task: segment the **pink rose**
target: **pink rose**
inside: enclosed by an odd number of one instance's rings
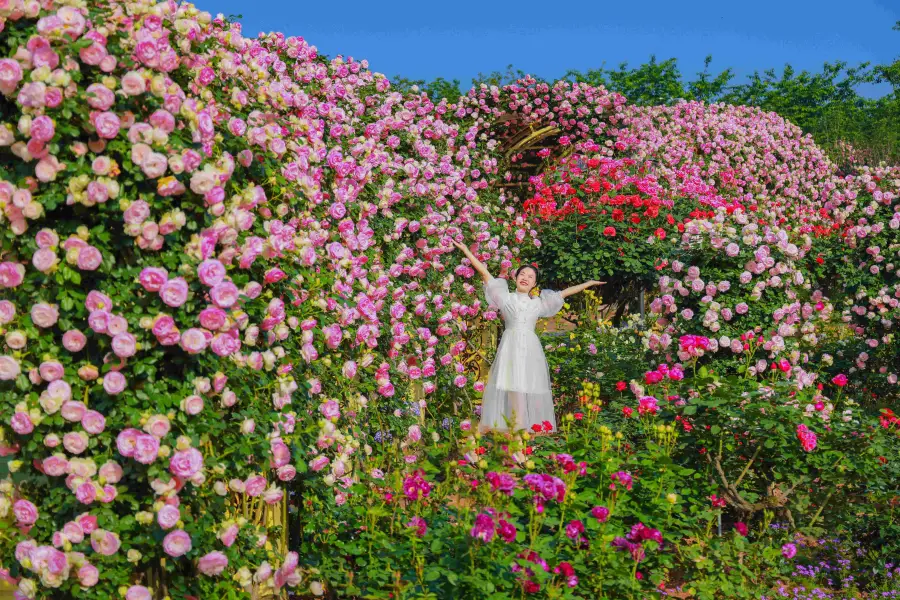
[[[17,412],[11,417],[10,422],[11,428],[19,435],[25,435],[29,434],[34,430],[34,426],[28,414],[24,412]]]
[[[32,525],[37,521],[39,514],[36,506],[28,500],[20,499],[13,504],[13,512],[18,524],[23,525]]]
[[[151,435],[141,433],[136,435],[134,445],[133,458],[140,463],[148,465],[153,463],[157,458],[160,445],[159,439]]]
[[[231,281],[224,281],[212,287],[210,291],[210,297],[215,305],[221,308],[228,308],[232,306],[237,302],[239,295],[239,290]]]
[[[14,288],[21,284],[24,279],[25,267],[18,263],[8,262],[0,263],[0,289],[7,288]]]
[[[98,83],[94,83],[87,87],[85,92],[87,99],[87,104],[92,108],[105,111],[111,107],[115,101],[115,95],[110,89]]]
[[[277,469],[277,475],[280,481],[286,482],[294,479],[297,473],[296,468],[292,465],[286,465]]]
[[[17,378],[21,371],[19,363],[16,359],[11,356],[5,355],[0,355],[0,381],[10,381]]]
[[[98,583],[99,579],[99,570],[94,566],[89,563],[84,563],[78,570],[76,575],[81,586],[86,587],[92,587]]]
[[[111,395],[116,395],[124,391],[127,383],[126,378],[119,371],[111,371],[103,377],[103,387],[106,392]]]
[[[190,354],[197,354],[203,352],[206,348],[208,344],[207,338],[202,330],[196,328],[192,328],[185,331],[181,337],[181,347]]]
[[[161,438],[168,434],[171,426],[168,418],[162,415],[152,415],[146,422],[143,427],[144,431],[158,438]]]
[[[78,268],[82,270],[91,271],[96,270],[102,263],[102,256],[99,250],[92,246],[87,246],[80,249],[78,253],[77,264]]]
[[[86,344],[87,338],[81,331],[72,329],[66,332],[63,336],[62,340],[64,348],[70,352],[77,352],[83,349]]]
[[[135,450],[137,437],[142,434],[139,430],[132,428],[128,428],[119,433],[116,442],[118,451],[122,456],[129,457],[133,457]]]
[[[121,124],[119,117],[115,113],[109,112],[103,112],[93,117],[93,123],[97,131],[98,137],[105,139],[113,139],[118,135]]]
[[[16,311],[15,306],[10,301],[6,300],[0,300],[0,325],[4,325],[10,323],[15,317]]]
[[[165,505],[157,512],[157,522],[162,529],[167,530],[176,526],[181,517],[180,511],[177,507],[170,505]]]
[[[102,433],[105,429],[105,417],[100,413],[93,410],[89,410],[84,414],[81,423],[86,432],[90,434],[95,435]]]
[[[110,313],[103,310],[93,310],[88,317],[88,324],[92,331],[104,334],[108,333],[108,329],[110,317]]]
[[[121,543],[118,534],[106,531],[102,529],[95,529],[90,533],[91,539],[91,545],[94,551],[105,556],[110,556],[114,554],[119,550]]]
[[[220,308],[211,306],[200,312],[199,319],[201,326],[211,331],[217,331],[223,327],[226,323],[227,313]]]
[[[61,410],[61,414],[64,419],[70,422],[80,422],[86,413],[86,407],[82,402],[69,400],[64,402]]]
[[[88,445],[88,436],[82,432],[69,432],[64,435],[63,440],[63,445],[67,451],[73,454],[80,454],[86,450]]]
[[[46,458],[42,462],[43,471],[49,476],[55,477],[67,474],[69,464],[65,456],[61,454],[55,454]]]
[[[108,335],[114,337],[122,333],[126,333],[128,328],[128,324],[126,319],[118,315],[110,315],[108,320],[107,331]]]
[[[183,399],[181,405],[182,410],[189,415],[193,416],[198,414],[203,410],[204,404],[202,397],[198,395],[192,395]]]
[[[141,200],[137,200],[130,205],[125,211],[123,215],[126,224],[133,225],[140,225],[150,217],[150,208],[146,201]]]
[[[209,259],[202,262],[198,268],[198,277],[203,284],[211,287],[216,285],[225,280],[226,272],[224,265],[219,260],[213,259]]]
[[[106,295],[96,290],[91,290],[88,294],[85,301],[85,308],[89,311],[101,311],[108,312],[112,310],[113,306],[112,300]]]
[[[113,484],[117,483],[122,479],[124,472],[121,466],[117,463],[112,461],[108,461],[101,466],[99,470],[99,476],[104,479],[106,483]]]
[[[215,576],[221,574],[228,565],[228,559],[224,554],[218,551],[212,551],[200,558],[198,562],[198,570],[205,575],[210,576]]]
[[[37,327],[44,328],[48,328],[53,326],[58,321],[59,315],[58,309],[56,305],[45,303],[36,303],[31,310],[31,317],[32,321]]]
[[[128,588],[125,596],[125,600],[152,600],[152,595],[149,589],[140,585],[135,585]]]
[[[0,92],[8,96],[13,94],[23,77],[23,72],[18,61],[8,58],[0,59]]]
[[[32,120],[30,131],[31,138],[39,142],[45,143],[50,141],[55,136],[55,126],[51,118],[45,115],[42,115]]]
[[[175,452],[170,459],[169,470],[173,475],[187,479],[192,477],[202,469],[203,465],[203,458],[201,453],[196,448],[190,448],[186,450]]]
[[[190,536],[184,531],[179,529],[169,532],[163,540],[163,550],[170,556],[176,558],[184,555],[191,550],[192,546]]]
[[[158,292],[168,279],[168,274],[166,269],[157,267],[146,267],[140,272],[139,280],[144,289],[150,292]]]
[[[47,248],[41,248],[35,252],[32,258],[32,265],[38,270],[44,273],[49,273],[58,263],[58,256],[54,250]]]
[[[252,476],[245,481],[245,491],[248,496],[255,497],[261,495],[265,489],[267,484],[266,478],[262,476]]]
[[[164,303],[171,307],[175,308],[179,307],[186,302],[188,294],[188,284],[184,279],[179,277],[168,281],[160,288],[159,294]]]
[[[114,353],[121,358],[127,358],[133,356],[136,352],[136,339],[131,333],[120,333],[113,338],[111,345]]]
[[[89,535],[97,529],[98,523],[96,517],[85,513],[81,515],[76,519],[78,523],[81,527],[85,534]]]
[[[53,249],[59,245],[59,239],[58,235],[54,230],[45,228],[40,230],[35,236],[35,241],[38,247],[42,249]]]
[[[75,495],[79,502],[83,504],[90,504],[94,502],[97,496],[95,484],[89,481],[79,485],[75,491]]]
[[[64,369],[61,363],[54,361],[44,361],[39,366],[39,372],[43,381],[52,382],[61,379],[64,375]]]

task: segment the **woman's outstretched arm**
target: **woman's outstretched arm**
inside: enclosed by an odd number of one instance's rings
[[[563,298],[579,293],[589,288],[605,284],[604,282],[592,280],[575,286],[572,286],[561,291],[560,294]]]
[[[485,283],[493,278],[483,263],[477,259],[471,251],[465,245],[455,241],[456,240],[451,240],[454,246],[460,250],[472,264],[473,268],[480,274]]]

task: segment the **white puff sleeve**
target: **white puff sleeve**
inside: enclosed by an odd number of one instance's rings
[[[507,280],[498,278],[492,278],[484,284],[484,293],[489,305],[495,308],[502,308],[510,294]]]
[[[540,297],[541,307],[541,318],[547,318],[556,315],[562,308],[565,300],[559,292],[551,290],[542,290]]]

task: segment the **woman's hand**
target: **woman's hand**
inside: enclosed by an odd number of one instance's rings
[[[607,282],[598,281],[594,280],[591,280],[587,282],[587,286],[585,287],[593,287],[603,285]]]

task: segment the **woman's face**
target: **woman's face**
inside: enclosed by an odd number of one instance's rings
[[[529,267],[523,267],[518,272],[515,279],[517,291],[524,293],[528,293],[535,287],[536,281],[536,271]]]

